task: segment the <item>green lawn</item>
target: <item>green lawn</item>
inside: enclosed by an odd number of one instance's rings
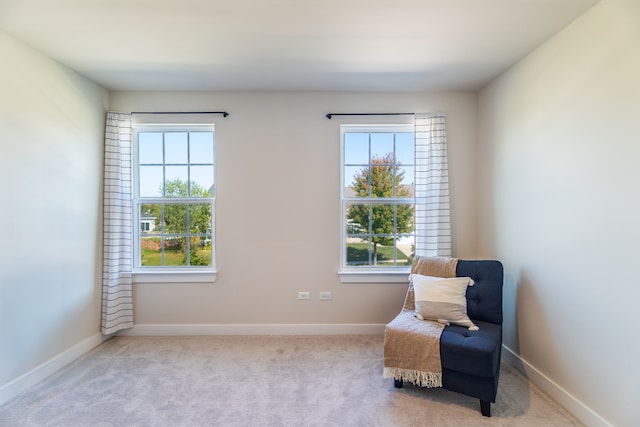
[[[167,248],[165,251],[165,266],[182,266],[186,265],[183,253],[179,249],[173,248]],[[142,266],[162,266],[162,255],[160,250],[142,249]],[[198,264],[194,258],[194,254],[192,254],[191,263],[193,265],[207,265],[211,257],[211,247],[209,245],[203,249],[199,249],[195,252],[195,256],[200,260],[203,262]]]
[[[142,266],[185,266],[186,264],[184,249],[186,242],[185,238],[174,239],[172,240],[167,239],[164,254],[164,265],[162,262],[161,239],[158,237],[144,237],[141,241],[142,260],[141,262]],[[210,238],[203,241],[200,237],[193,236],[190,241],[191,254],[190,255],[190,264],[193,266],[204,266],[211,265],[211,242]]]
[[[347,246],[347,265],[368,265],[369,255],[369,243],[349,243]],[[390,246],[384,246],[378,245],[377,251],[378,265],[393,265],[394,248]],[[404,266],[411,265],[411,260],[401,251],[397,249],[397,265]]]
[[[162,266],[162,255],[160,250],[142,249],[142,266]],[[166,248],[165,251],[165,266],[174,266],[185,265],[184,257],[180,250],[176,248]]]

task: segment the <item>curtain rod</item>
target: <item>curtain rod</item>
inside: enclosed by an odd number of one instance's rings
[[[333,115],[334,116],[387,116],[408,115],[415,115],[415,113],[330,113],[326,114],[327,119],[331,119]]]
[[[157,112],[131,112],[131,114],[153,114],[160,115],[164,114],[168,115],[173,114],[216,114],[221,115],[224,117],[230,116],[228,112],[220,111],[212,111],[200,112],[202,111],[194,112],[159,112],[155,111]]]

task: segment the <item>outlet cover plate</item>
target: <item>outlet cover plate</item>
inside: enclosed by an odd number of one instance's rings
[[[298,299],[301,300],[309,300],[310,298],[310,292],[304,291],[300,291],[302,292],[298,292]]]
[[[320,300],[324,300],[327,301],[332,299],[332,293],[328,291],[322,291],[324,292],[320,292]]]

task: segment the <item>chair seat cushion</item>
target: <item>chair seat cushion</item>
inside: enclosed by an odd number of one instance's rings
[[[471,375],[483,377],[492,377],[496,375],[499,367],[502,339],[502,330],[501,325],[473,320],[480,330],[470,330],[464,326],[450,325],[445,328],[441,335],[440,348],[441,360],[443,369],[447,369]]]

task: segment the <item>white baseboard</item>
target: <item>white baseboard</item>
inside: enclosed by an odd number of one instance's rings
[[[0,405],[15,397],[19,394],[43,380],[55,372],[84,354],[108,339],[101,334],[97,333],[43,363],[12,381],[6,384],[0,386]]]
[[[582,422],[591,427],[612,427],[613,425],[606,420],[540,371],[505,345],[503,345],[503,349],[502,356],[504,360],[524,375],[533,383],[539,387],[553,399],[574,415]]]
[[[383,335],[385,324],[380,324],[136,324],[134,328],[118,332],[118,336],[185,336],[208,335]]]

